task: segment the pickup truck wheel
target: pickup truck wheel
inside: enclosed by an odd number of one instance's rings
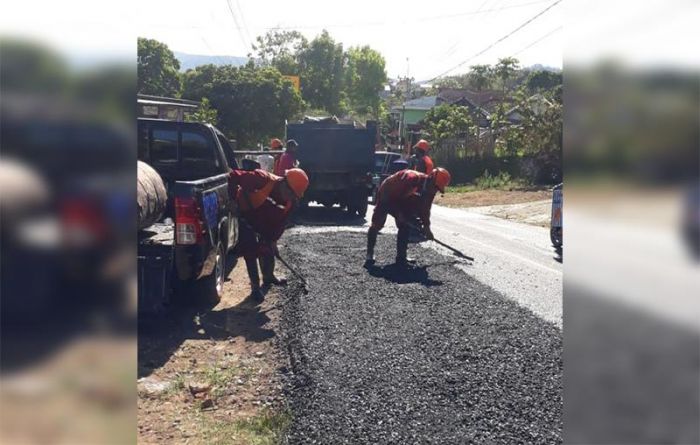
[[[226,257],[220,243],[217,245],[214,269],[211,274],[203,279],[204,288],[203,290],[207,301],[218,302],[221,298],[223,294],[223,288],[225,280],[225,267]]]
[[[562,236],[562,232],[561,228],[552,227],[550,230],[550,239],[552,244],[555,248],[559,248],[561,247],[563,243]]]

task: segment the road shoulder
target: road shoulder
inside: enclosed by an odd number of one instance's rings
[[[177,307],[157,319],[141,322],[139,329],[138,443],[270,443],[278,440],[289,423],[289,415],[283,398],[280,368],[285,359],[277,347],[276,340],[279,315],[277,290],[271,290],[262,304],[257,305],[246,299],[249,289],[244,262],[239,261],[229,275],[223,299],[214,308]]]

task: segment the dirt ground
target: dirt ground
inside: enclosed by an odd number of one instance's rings
[[[284,361],[275,344],[276,331],[279,315],[277,290],[270,290],[262,304],[258,305],[246,298],[250,291],[244,262],[240,261],[232,268],[225,286],[225,295],[214,308],[181,303],[157,318],[141,320],[139,327],[138,438],[139,443],[148,444],[176,443],[199,444],[225,443],[230,444],[259,444],[276,443],[289,422],[289,416],[282,396],[281,365]]]
[[[548,190],[537,190],[533,191],[517,190],[502,190],[488,189],[490,190],[458,191],[450,191],[442,196],[438,194],[434,202],[441,206],[461,208],[513,204],[517,204],[551,199],[552,192]]]
[[[457,208],[462,208],[479,213],[533,225],[548,227],[550,223],[551,201],[552,192],[548,190],[536,190],[532,191],[518,190],[476,190],[472,191],[451,191],[442,196],[438,194],[434,202],[439,205]]]

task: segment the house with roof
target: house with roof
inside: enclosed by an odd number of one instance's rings
[[[404,126],[414,125],[423,120],[428,111],[437,105],[437,96],[425,96],[414,99],[404,102],[401,107],[394,107],[391,112],[400,119],[403,121]]]

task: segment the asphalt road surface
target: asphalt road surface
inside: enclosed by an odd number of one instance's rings
[[[437,238],[454,245],[477,260],[469,266],[434,247],[434,243],[412,244],[408,253],[419,261],[408,270],[395,268],[395,230],[387,227],[376,248],[377,266],[363,269],[367,223],[356,219],[339,226],[332,212],[314,215],[287,232],[280,244],[282,253],[308,279],[310,292],[304,296],[297,281],[289,285],[283,310],[281,339],[290,357],[287,389],[294,420],[289,435],[290,443],[560,443],[562,435],[562,384],[561,267],[547,247],[549,242],[544,229],[501,221],[456,210],[433,207],[433,231]]]
[[[469,275],[528,309],[538,316],[562,327],[562,299],[563,265],[551,245],[548,229],[458,209],[449,208],[433,205],[431,215],[432,230],[436,238],[460,250],[475,259],[472,265],[456,265]],[[342,213],[339,209],[310,208],[312,214],[301,221],[311,223],[294,229],[299,231],[316,233],[340,230],[366,232],[374,207],[370,205],[366,220],[354,220],[350,226],[338,226]],[[386,236],[397,233],[392,217],[388,217],[386,227],[380,232]],[[430,241],[419,245],[448,254],[447,250]]]

